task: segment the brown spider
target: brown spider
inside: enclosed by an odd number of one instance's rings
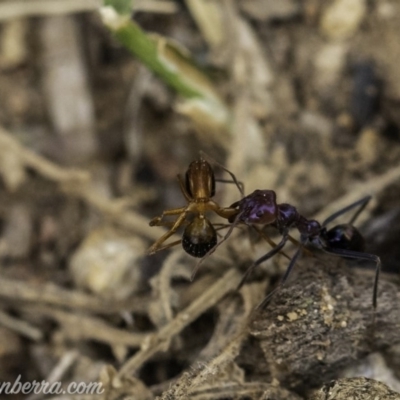
[[[227,220],[234,218],[237,213],[236,209],[228,207],[226,208],[222,207],[212,199],[215,194],[215,177],[214,172],[210,164],[202,157],[191,163],[186,173],[185,179],[178,175],[179,184],[183,195],[187,202],[186,206],[165,211],[158,217],[153,218],[150,222],[150,226],[170,226],[170,229],[155,242],[148,250],[148,254],[153,254],[158,251],[171,247],[177,244],[181,243],[185,251],[192,256],[200,258],[204,257],[217,243],[217,233],[215,228],[211,222],[207,218],[206,213],[210,211],[214,212],[221,217]],[[181,240],[164,245],[164,242],[176,232],[182,225],[186,225],[183,235]],[[242,185],[231,172],[221,166],[231,176],[232,180],[219,180],[222,182],[236,184],[243,198],[243,189]],[[174,222],[167,222],[163,220],[165,216],[174,216],[178,216]],[[194,214],[193,220],[188,220],[188,214]]]

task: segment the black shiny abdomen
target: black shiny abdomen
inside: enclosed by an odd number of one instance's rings
[[[214,228],[211,223],[207,220],[198,218],[188,225],[185,230],[183,234],[182,241],[182,246],[185,251],[190,255],[197,258],[201,258],[205,256],[209,250],[211,250],[217,243],[217,234]]]
[[[349,224],[342,224],[336,226],[329,230],[325,232],[324,237],[329,247],[337,249],[342,249],[363,252],[365,247],[365,243],[363,237],[359,232],[353,225]]]

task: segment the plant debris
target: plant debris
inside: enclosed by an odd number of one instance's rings
[[[6,384],[40,382],[58,386],[65,392],[15,392],[13,399],[202,399],[318,399],[363,398],[399,399],[400,377],[399,235],[400,229],[400,69],[400,3],[390,0],[332,0],[328,2],[288,0],[183,1],[157,0],[137,1],[113,0],[81,2],[73,0],[35,1],[3,0],[0,9],[0,399],[10,398]],[[276,229],[237,225],[227,240],[201,266],[194,280],[190,280],[198,260],[186,254],[180,242],[191,215],[168,240],[179,244],[149,256],[145,251],[171,227],[174,215],[151,227],[149,222],[166,210],[179,209],[188,203],[175,176],[184,173],[202,151],[215,160],[216,190],[210,197],[223,208],[241,199],[222,164],[244,185],[245,196],[257,189],[275,190],[278,203],[290,203],[306,218],[320,220],[366,196],[373,197],[355,223],[365,239],[366,251],[382,259],[376,311],[372,305],[374,272],[371,264],[327,255],[309,247],[296,262],[293,274],[262,311],[256,307],[278,284],[300,240],[297,229],[290,231],[293,241],[281,253],[257,267],[239,291],[237,287],[248,267],[281,240]],[[207,214],[221,241],[230,223],[213,212]],[[102,394],[71,392],[71,384],[82,383],[81,389],[102,389]],[[350,221],[347,213],[337,223]]]

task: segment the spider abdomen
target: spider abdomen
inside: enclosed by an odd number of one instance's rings
[[[205,256],[217,243],[217,234],[214,227],[208,220],[204,218],[198,217],[193,220],[186,228],[183,234],[182,241],[182,246],[185,251],[190,255],[194,257],[201,258]]]

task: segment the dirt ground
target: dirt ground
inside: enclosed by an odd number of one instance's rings
[[[184,97],[127,50],[104,25],[96,4],[64,0],[49,2],[0,1],[0,399],[8,397],[1,382],[59,382],[66,393],[15,393],[12,398],[115,399],[327,399],[362,398],[400,399],[400,313],[399,300],[400,245],[400,2],[393,0],[315,0],[137,1],[131,18],[145,33],[158,35],[186,49],[197,70],[208,79],[229,117],[223,127],[210,126],[206,117],[193,113]],[[255,308],[283,275],[296,249],[296,242],[257,268],[240,291],[235,290],[248,266],[271,249],[266,234],[276,243],[282,238],[274,227],[265,227],[261,233],[241,224],[215,253],[205,259],[192,283],[189,279],[199,259],[187,255],[180,244],[148,256],[147,250],[168,228],[148,225],[150,220],[167,210],[186,206],[176,175],[183,175],[201,151],[219,163],[212,163],[217,179],[231,179],[219,165],[223,165],[243,183],[246,196],[257,189],[275,190],[278,203],[292,203],[304,217],[322,222],[332,213],[370,194],[372,198],[355,223],[365,240],[365,253],[378,255],[382,262],[376,311],[371,304],[376,263],[330,256],[310,247],[296,263],[292,277],[263,311]],[[225,208],[242,198],[237,187],[217,181],[214,200]],[[71,393],[67,387],[72,382],[101,383],[104,393]],[[230,222],[210,212],[208,216],[214,225],[225,224],[218,238],[222,240]],[[182,228],[165,243],[181,240]],[[216,107],[204,115],[217,117]],[[300,241],[296,228],[290,234]],[[338,222],[350,221],[347,213]]]

